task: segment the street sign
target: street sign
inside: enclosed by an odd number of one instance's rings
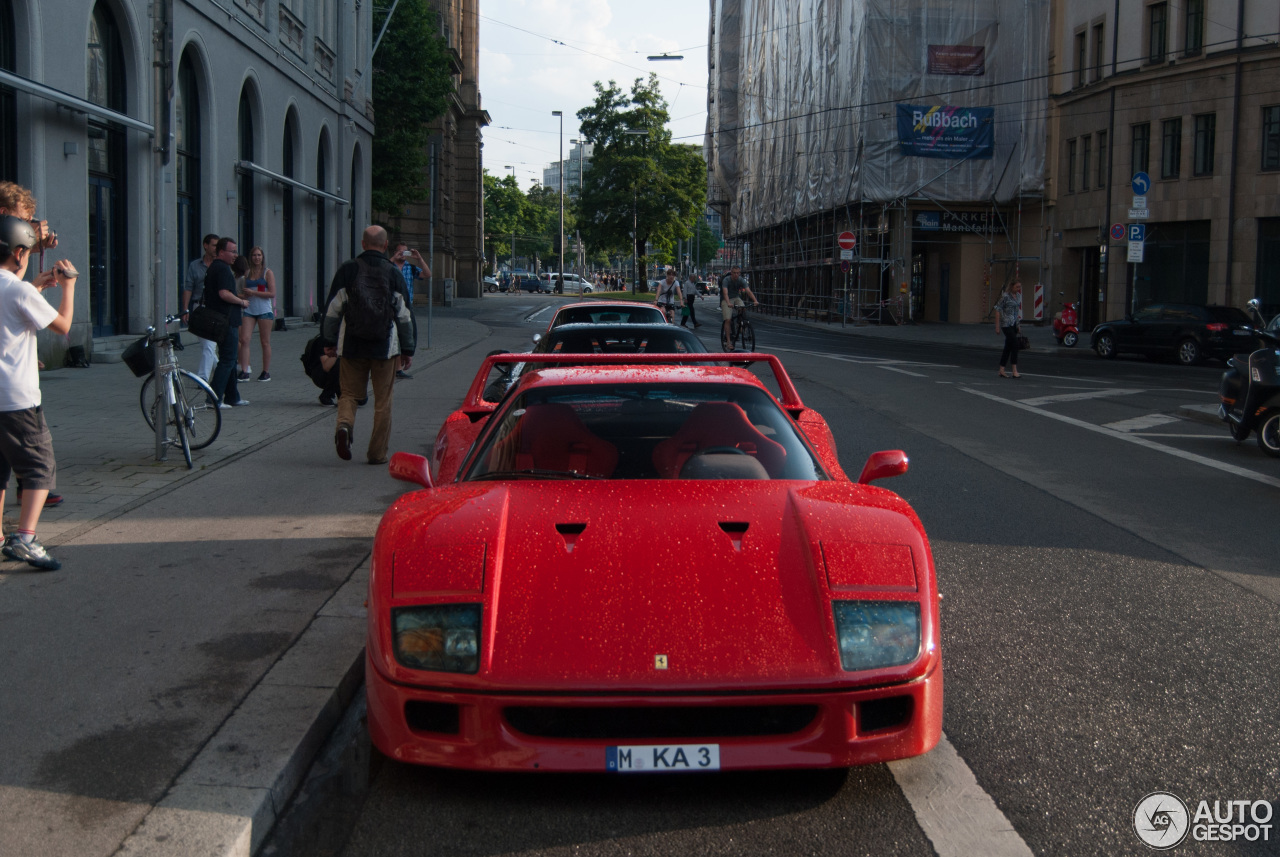
[[[1121,223],[1114,223],[1110,229],[1110,236],[1113,241],[1121,241],[1125,239],[1126,231],[1125,225]]]
[[[1144,250],[1145,244],[1141,241],[1128,241],[1128,247],[1127,262],[1134,263],[1144,263]]]
[[[856,237],[854,233],[849,231],[843,231],[838,236],[837,241],[840,248],[847,251],[854,249],[856,245]]]
[[[847,273],[851,270],[851,261],[847,260],[841,260],[841,268],[842,272]]]
[[[842,249],[840,252],[840,259],[843,261],[852,260],[854,252],[852,249]]]
[[[1136,172],[1132,178],[1131,186],[1135,195],[1141,196],[1146,194],[1150,188],[1151,182],[1147,173],[1143,172]]]
[[[1145,224],[1129,224],[1127,233],[1129,242],[1145,242]]]
[[[1134,220],[1144,220],[1150,218],[1150,209],[1142,209],[1132,208],[1128,210],[1128,218]]]
[[[1135,195],[1132,199],[1131,207],[1138,209],[1148,208],[1146,195],[1140,196]]]

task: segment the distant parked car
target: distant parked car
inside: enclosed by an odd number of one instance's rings
[[[499,284],[496,278],[490,276],[486,276],[483,278],[484,288],[486,292],[495,292],[499,290]]]
[[[1253,331],[1249,316],[1236,307],[1171,303],[1158,303],[1146,306],[1121,320],[1107,321],[1095,327],[1091,335],[1091,347],[1103,358],[1112,358],[1122,352],[1171,357],[1184,365],[1193,365],[1207,358],[1226,358],[1262,347]]]

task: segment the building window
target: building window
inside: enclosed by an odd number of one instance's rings
[[[1262,136],[1262,157],[1261,170],[1280,170],[1280,106],[1263,107]]]
[[[1088,190],[1090,183],[1092,144],[1092,139],[1091,135],[1086,135],[1082,138],[1081,159],[1081,180],[1080,184],[1081,190]]]
[[[1195,128],[1195,136],[1193,166],[1193,174],[1197,176],[1211,175],[1214,170],[1214,161],[1216,114],[1206,114],[1194,116]]]
[[[1105,24],[1099,23],[1093,27],[1093,66],[1092,80],[1097,81],[1101,79],[1103,75],[1103,69],[1105,58]]]
[[[1075,34],[1075,46],[1076,62],[1074,78],[1074,85],[1077,87],[1084,85],[1085,81],[1085,70],[1087,66],[1087,35],[1083,30]]]
[[[1189,56],[1199,54],[1203,47],[1204,23],[1204,0],[1186,0],[1185,19],[1184,53]]]
[[[178,258],[177,277],[180,290],[184,283],[187,263],[203,254],[200,230],[201,195],[200,168],[201,118],[195,72],[190,52],[185,51],[179,64],[174,103],[174,116],[177,212],[176,222]]]
[[[1167,29],[1168,3],[1157,3],[1148,6],[1148,61],[1152,63],[1164,62],[1167,55]]]
[[[1182,118],[1177,118],[1162,121],[1161,179],[1177,179],[1180,174],[1181,134]]]
[[[1097,177],[1096,186],[1100,188],[1106,187],[1107,183],[1107,166],[1109,158],[1109,154],[1107,150],[1107,132],[1104,131],[1097,134],[1098,144],[1098,150]]]
[[[1066,170],[1067,182],[1067,192],[1072,194],[1075,190],[1075,173],[1076,163],[1077,141],[1073,139],[1067,142],[1067,166]]]
[[[254,173],[248,170],[241,170],[239,178],[237,214],[238,218],[237,242],[242,253],[254,246],[254,216],[255,198]],[[242,161],[254,162],[255,136],[252,113],[247,89],[242,91],[239,102],[238,116],[239,146],[239,156]]]
[[[1149,122],[1132,126],[1131,167],[1133,173],[1142,172],[1148,172],[1149,166],[1150,128]]]

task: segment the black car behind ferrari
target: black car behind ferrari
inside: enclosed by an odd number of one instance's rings
[[[1122,320],[1109,321],[1095,326],[1091,336],[1091,346],[1101,357],[1112,358],[1123,352],[1172,357],[1183,365],[1197,364],[1206,358],[1228,358],[1236,354],[1250,352],[1261,346],[1247,314],[1236,307],[1169,303],[1159,303],[1146,306]]]

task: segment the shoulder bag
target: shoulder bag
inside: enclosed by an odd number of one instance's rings
[[[205,293],[202,291],[200,304],[189,311],[188,330],[194,335],[200,338],[217,343],[223,342],[226,338],[230,329],[228,316],[205,305]]]

